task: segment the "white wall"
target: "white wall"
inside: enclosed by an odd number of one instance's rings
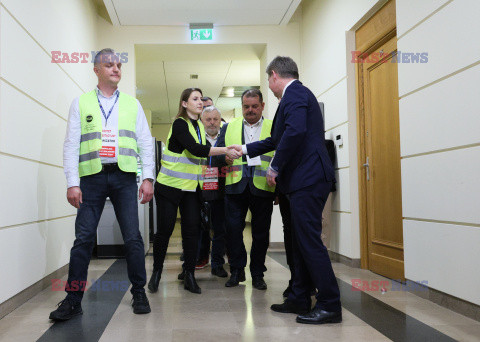
[[[75,210],[65,201],[66,183],[63,173],[62,147],[69,107],[72,99],[96,85],[91,63],[79,64],[52,64],[50,51],[57,50],[69,52],[89,52],[96,48],[95,30],[96,14],[93,6],[89,1],[53,0],[47,2],[2,0],[0,6],[0,232],[0,304],[69,262],[69,249],[73,244]]]
[[[429,52],[428,64],[399,64],[400,130],[402,165],[402,182],[405,258],[405,276],[414,280],[427,280],[430,287],[480,305],[478,262],[480,239],[480,146],[480,126],[478,84],[480,77],[480,46],[477,42],[480,31],[478,16],[480,4],[477,0],[429,1],[397,0],[398,50],[408,52]]]

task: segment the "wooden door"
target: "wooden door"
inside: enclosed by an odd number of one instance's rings
[[[404,263],[401,188],[401,176],[398,97],[398,70],[396,60],[396,30],[393,29],[361,51],[357,70],[358,74],[360,121],[360,162],[361,212],[363,220],[363,247],[362,264],[372,271],[390,278],[404,280]],[[380,13],[376,15],[385,15],[385,13]]]

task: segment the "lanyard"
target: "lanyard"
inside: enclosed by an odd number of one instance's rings
[[[102,104],[101,104],[97,93],[97,98],[99,106],[106,121],[105,124],[105,126],[107,126],[107,122],[119,97],[119,93],[118,91],[114,103],[108,113],[108,115],[106,115],[104,110]]]
[[[209,167],[211,167],[212,163],[212,156],[210,156],[209,161]],[[212,147],[216,147],[217,146],[218,138],[218,133],[217,136],[217,141],[216,139],[214,146]]]
[[[197,136],[198,134],[199,144],[202,144],[202,140],[200,130],[198,126],[196,128]]]

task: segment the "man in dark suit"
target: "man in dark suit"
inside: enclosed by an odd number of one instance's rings
[[[236,148],[251,157],[257,156],[269,151],[277,150],[267,173],[268,184],[277,184],[280,192],[286,194],[290,201],[292,225],[292,242],[295,271],[291,292],[284,303],[270,306],[273,311],[285,313],[298,313],[297,322],[310,324],[339,323],[342,319],[339,289],[326,248],[321,241],[322,212],[334,180],[334,171],[325,146],[323,118],[316,98],[311,91],[298,81],[298,69],[296,64],[291,58],[277,56],[267,68],[269,87],[277,98],[281,99],[273,123],[271,137],[266,139]],[[312,310],[310,292],[313,285],[317,290],[315,306]]]

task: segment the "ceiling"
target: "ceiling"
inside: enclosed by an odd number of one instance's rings
[[[144,108],[152,111],[152,124],[169,124],[177,113],[179,97],[183,89],[190,87],[202,88],[204,96],[210,96],[226,118],[241,106],[239,97],[228,98],[219,96],[224,86],[260,86],[260,60],[265,48],[264,44],[242,45],[238,44],[220,45],[211,44],[169,45],[141,45],[135,45],[136,77],[136,95]],[[187,26],[193,23],[210,23],[214,26],[287,25],[302,0],[134,0],[94,0],[97,7],[101,9],[102,16],[109,19],[114,26]],[[198,75],[198,79],[190,79],[191,74]]]
[[[259,59],[265,48],[265,44],[253,44],[245,45],[241,44],[203,45],[171,45],[137,44],[135,48],[136,76],[136,96],[144,108],[152,111],[152,124],[170,124],[178,111],[180,93],[186,88],[195,87],[202,89],[203,95],[211,97],[216,105],[228,121],[233,115],[232,110],[241,106],[239,97],[228,98],[219,96],[223,87],[248,86],[260,86],[260,64]],[[198,75],[198,79],[191,79],[191,75]]]
[[[113,25],[127,26],[132,25],[152,25],[183,26],[193,23],[212,23],[217,26],[234,25],[283,25],[287,24],[298,6],[301,0],[206,0],[199,1],[195,0],[103,0]]]

